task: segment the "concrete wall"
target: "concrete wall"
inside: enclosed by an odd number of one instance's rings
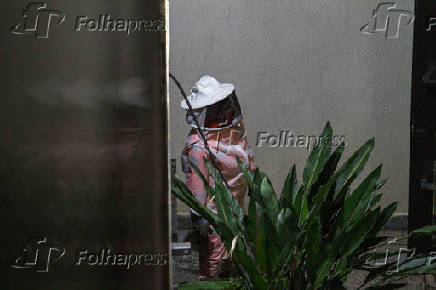
[[[187,91],[202,75],[210,74],[222,82],[233,82],[236,86],[250,140],[256,156],[256,164],[269,175],[276,189],[280,191],[287,172],[292,164],[296,162],[300,176],[308,154],[307,149],[295,147],[281,148],[255,145],[258,132],[262,130],[279,136],[281,130],[289,130],[296,135],[318,135],[326,121],[330,120],[336,134],[346,136],[346,158],[369,138],[376,137],[375,151],[367,166],[366,173],[380,163],[384,164],[384,176],[390,179],[384,189],[384,204],[394,201],[399,201],[398,213],[407,212],[409,167],[409,134],[412,46],[413,25],[401,25],[398,39],[387,39],[384,34],[365,35],[359,29],[371,20],[373,11],[380,2],[364,0],[279,0],[269,1],[247,0],[171,0],[170,5],[170,71],[177,76]],[[170,82],[171,142],[171,158],[177,158],[178,176],[182,175],[180,168],[180,155],[188,129],[184,121],[185,113],[180,107],[181,96],[174,84]],[[413,11],[413,0],[396,1],[398,9]]]

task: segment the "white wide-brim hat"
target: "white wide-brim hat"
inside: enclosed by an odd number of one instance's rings
[[[219,83],[215,78],[206,75],[201,78],[200,79],[191,90],[191,94],[187,97],[193,109],[196,109],[211,105],[220,101],[224,99],[232,93],[235,88],[233,84],[227,83]],[[181,107],[185,109],[189,108],[185,100],[181,101]]]

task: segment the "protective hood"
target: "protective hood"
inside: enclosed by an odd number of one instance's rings
[[[234,92],[224,99],[212,105],[208,106],[198,109],[192,111],[198,120],[201,129],[207,131],[220,130],[234,126],[239,123],[242,119],[242,114],[240,106],[237,98]],[[196,124],[191,115],[187,110],[186,119],[187,123],[192,127],[197,128]]]

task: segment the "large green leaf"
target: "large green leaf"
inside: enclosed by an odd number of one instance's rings
[[[290,208],[293,204],[295,200],[298,189],[297,185],[298,183],[296,170],[296,166],[294,165],[293,165],[285,180],[285,181],[280,198],[279,202],[279,206],[281,209],[286,208]]]
[[[365,239],[367,235],[371,230],[376,222],[379,213],[376,211],[370,213],[364,217],[354,226],[348,231],[345,231],[343,236],[340,236],[344,239],[339,241],[341,247],[340,251],[343,259],[344,258],[349,255],[358,248]]]
[[[319,143],[315,146],[310,154],[303,172],[303,184],[302,182],[303,190],[303,195],[307,196],[312,186],[317,180],[319,174],[323,168],[328,159],[330,155],[331,149],[331,145],[323,141],[326,140],[331,140],[332,134],[332,129],[329,122],[327,122],[321,135]]]
[[[247,247],[245,243],[243,243],[241,238],[239,238],[236,243],[232,258],[236,264],[242,271],[244,280],[248,282],[251,288],[252,289],[268,290],[267,283],[262,274],[258,264],[256,262],[253,255]],[[227,238],[224,242],[228,245],[229,241]]]
[[[370,289],[383,289],[382,287],[388,285],[408,276],[426,273],[436,274],[436,263],[428,263],[428,257],[424,256],[417,256],[419,257],[410,258],[405,260],[398,265],[396,263],[393,270],[391,266],[391,268],[385,269],[384,277],[383,275],[381,280],[380,278],[374,285],[371,285]]]
[[[275,268],[276,268],[278,272],[284,271],[288,265],[300,237],[305,237],[305,232],[300,230],[297,225],[298,219],[295,213],[290,208],[282,209],[278,217],[276,226],[277,240],[280,247],[280,253],[278,256]]]
[[[254,246],[255,242],[257,227],[258,229],[257,222],[256,202],[254,198],[250,198],[249,202],[248,211],[248,215],[246,225],[246,233],[248,240],[249,243],[253,246]]]
[[[396,211],[398,203],[393,203],[389,205],[389,206],[382,210],[382,211],[378,217],[376,222],[373,228],[369,234],[369,236],[374,236],[383,229],[383,228],[394,213]]]
[[[307,238],[305,246],[306,247],[307,255],[306,262],[307,272],[311,280],[313,280],[317,273],[318,267],[321,263],[320,259],[321,236],[320,227],[320,223],[318,219],[314,219],[311,223],[308,228],[307,234]]]
[[[246,179],[248,183],[250,189],[251,187],[252,189],[254,178],[254,174],[248,170],[247,166],[238,158],[237,159],[238,167],[239,167],[242,172],[243,172]]]
[[[279,206],[277,197],[272,187],[270,180],[266,177],[264,177],[262,181],[261,186],[260,192],[262,200],[262,204],[264,205],[263,209],[268,216],[274,225],[276,223],[277,217],[279,213]]]
[[[278,240],[279,245],[282,247],[286,244],[291,242],[292,237],[293,238],[294,234],[298,232],[297,221],[296,217],[293,211],[289,208],[282,208],[278,216],[276,225],[276,229]]]
[[[261,184],[263,180],[266,176],[265,173],[261,172],[257,167],[254,172],[253,179],[252,188],[249,192],[250,200],[251,198],[255,199],[256,202],[261,202]]]
[[[314,282],[311,288],[309,289],[318,289],[322,288],[322,284],[324,280],[329,274],[330,271],[333,264],[333,260],[331,259],[327,259],[325,260],[321,260],[319,269],[318,270],[315,277],[316,277]]]
[[[425,226],[416,230],[412,231],[411,234],[413,236],[417,236],[430,235],[436,233],[436,225],[428,225],[430,226]]]
[[[255,240],[255,252],[256,262],[261,270],[266,273],[267,269],[268,258],[267,257],[268,254],[266,246],[266,237],[264,223],[264,214],[261,206],[259,203],[255,203],[256,208],[256,212],[257,228]]]
[[[326,200],[328,194],[331,190],[332,186],[334,186],[334,192],[333,199],[340,193],[344,191],[358,175],[363,168],[366,163],[368,159],[370,154],[374,147],[374,139],[370,139],[370,140],[357,150],[334,175],[330,178],[328,182],[320,187],[316,197],[318,202],[322,202]]]
[[[222,186],[217,184],[215,187],[216,191],[215,196],[216,205],[218,216],[226,225],[231,231],[233,236],[236,236],[240,227],[239,223],[238,214],[237,212],[232,211],[232,207],[228,197],[228,190]]]
[[[359,214],[363,214],[365,210],[369,207],[368,205],[370,200],[371,194],[374,192],[377,181],[380,177],[382,166],[380,165],[366,177],[362,183],[354,190],[350,196],[346,198],[345,204],[343,210],[343,224],[348,223],[351,219],[353,214],[356,214],[356,219],[359,218]]]
[[[309,202],[312,203],[313,201],[313,197],[316,196],[320,187],[328,182],[330,178],[334,173],[337,167],[339,161],[343,153],[345,147],[345,143],[341,143],[335,150],[332,154],[328,159],[322,170],[319,175],[317,180],[313,185],[310,191],[309,198]]]
[[[309,207],[308,196],[306,195],[304,195],[303,190],[300,190],[301,194],[300,193],[301,199],[299,210],[299,224],[300,226],[304,226],[309,216]]]
[[[267,273],[270,280],[274,279],[274,272],[276,271],[277,263],[278,258],[280,253],[280,248],[278,242],[277,234],[275,231],[275,227],[264,211],[263,223],[266,236],[266,249],[268,254],[267,256],[268,260],[267,269]]]
[[[339,260],[335,268],[336,276],[341,276],[348,275],[352,267],[352,260],[358,253],[359,246],[363,243],[367,235],[371,230],[377,220],[378,212],[375,211],[370,213],[364,217],[353,227],[348,231],[344,230],[337,234],[337,236],[333,242],[335,246],[333,248],[334,250],[328,255],[336,255]]]
[[[173,194],[178,198],[185,203],[203,217],[207,219],[209,223],[214,226],[218,226],[218,219],[216,215],[208,208],[204,206],[199,202],[188,188],[185,183],[176,177],[172,177],[172,187],[171,189]]]
[[[189,158],[188,157],[188,161],[191,167],[192,168],[193,168],[196,173],[200,178],[201,179],[206,190],[211,196],[214,196],[215,192],[213,187],[211,186],[206,178],[202,173],[195,163],[194,161]]]
[[[335,179],[336,183],[336,187],[335,192],[336,195],[342,191],[344,187],[349,186],[351,183],[359,174],[364,167],[374,147],[374,139],[370,139],[349,158],[346,163],[342,166],[337,175]]]
[[[333,175],[344,149],[345,144],[341,144],[333,153],[329,158],[320,174],[316,183],[312,187],[309,198],[309,202],[311,203],[310,207],[313,211],[312,215],[319,215],[322,234],[326,234],[329,228],[334,228],[335,226],[337,216],[337,212],[342,206],[342,200],[334,200],[334,191],[333,189],[334,185],[331,186],[329,191],[325,197],[326,192],[318,191],[320,187],[328,182],[332,175]]]
[[[172,177],[172,185],[171,189],[173,194],[182,201],[197,212],[200,215],[206,219],[210,224],[214,226],[217,231],[223,239],[233,239],[233,234],[224,222],[213,212],[208,208],[200,203],[194,196],[184,183],[176,177]]]
[[[205,164],[209,172],[215,181],[215,195],[220,194],[220,197],[216,196],[217,202],[217,208],[218,206],[218,198],[220,198],[221,205],[221,214],[229,214],[229,217],[232,216],[236,217],[237,221],[234,223],[237,228],[241,228],[244,216],[243,210],[242,208],[234,197],[232,193],[229,188],[225,185],[216,169],[212,165],[207,159],[204,159]],[[233,221],[227,219],[223,219],[230,223]],[[218,208],[218,213],[220,216],[220,211]]]

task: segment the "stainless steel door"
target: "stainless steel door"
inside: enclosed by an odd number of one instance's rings
[[[165,289],[169,288],[168,269],[168,203],[167,126],[165,68],[165,12],[164,1],[141,1],[89,0],[33,2],[10,0],[2,2],[0,10],[1,43],[0,52],[1,69],[0,82],[0,208],[1,236],[0,265],[3,276],[0,289]]]

